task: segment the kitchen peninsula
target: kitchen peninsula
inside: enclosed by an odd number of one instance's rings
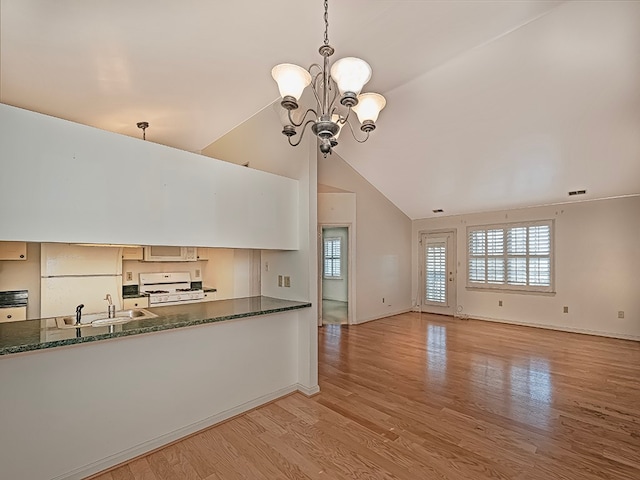
[[[60,347],[82,343],[94,342],[116,338],[232,320],[266,315],[311,307],[310,303],[298,302],[260,296],[198,303],[149,308],[144,309],[156,315],[154,318],[134,319],[124,324],[114,326],[112,331],[106,326],[61,329],[45,319],[6,323],[0,323],[0,355],[4,355]]]

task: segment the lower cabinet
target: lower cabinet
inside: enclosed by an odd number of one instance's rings
[[[18,321],[26,320],[27,314],[27,306],[17,307],[0,308],[0,323]]]
[[[123,299],[123,310],[127,310],[137,308],[149,308],[149,301],[148,297],[138,297],[136,298],[131,298]]]

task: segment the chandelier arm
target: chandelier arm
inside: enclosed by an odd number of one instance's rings
[[[292,137],[288,137],[289,144],[294,147],[299,145],[301,142],[304,136],[304,134],[307,128],[306,127],[310,124],[315,123],[315,120],[308,120],[302,128],[300,137],[297,143],[292,143],[291,138]]]
[[[313,82],[311,84],[311,90],[312,90],[317,102],[318,108],[319,110],[321,107],[321,102],[318,95],[317,91],[316,80],[319,76],[321,74],[318,74],[315,78]]]
[[[362,140],[358,139],[356,135],[350,122],[345,122],[348,126],[354,139],[359,143],[364,143],[368,140],[369,136],[369,132],[366,132],[366,135],[364,139]]]
[[[287,110],[288,114],[288,118],[292,125],[296,127],[297,127],[301,126],[304,122],[306,118],[306,117],[310,112],[314,114],[314,116],[318,116],[317,115],[316,111],[312,109],[308,109],[302,118],[299,123],[295,123],[291,115],[291,110]]]

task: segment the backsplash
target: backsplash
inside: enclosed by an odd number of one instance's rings
[[[203,281],[204,270],[207,266],[207,261],[185,262],[143,262],[135,260],[123,260],[123,286],[134,285],[139,285],[139,273],[157,273],[180,272],[189,272],[191,276],[191,281]]]

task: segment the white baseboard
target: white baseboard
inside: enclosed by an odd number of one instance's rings
[[[467,319],[478,320],[517,325],[560,331],[612,338],[622,339],[627,340],[640,341],[640,336],[610,332],[606,332],[593,330],[570,327],[538,323],[529,323],[516,321],[508,319],[500,319],[489,317],[470,315],[460,318]]]
[[[312,387],[307,387],[303,385],[298,383],[297,386],[297,390],[301,393],[309,397],[317,394],[320,392],[320,388],[318,384]]]
[[[412,308],[407,308],[396,311],[390,312],[385,313],[385,314],[372,317],[360,320],[353,324],[360,324],[380,319],[392,316],[410,312],[412,311]]]
[[[306,395],[312,395],[319,392],[319,386],[308,388],[298,384],[294,384],[262,396],[235,407],[211,416],[187,426],[143,443],[123,451],[56,477],[51,480],[80,480],[105,470],[176,441],[257,407],[299,390]]]

